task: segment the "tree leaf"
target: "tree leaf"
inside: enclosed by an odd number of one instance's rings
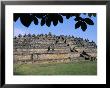
[[[71,17],[68,13],[66,16],[67,20],[68,19]]]
[[[88,13],[88,16],[91,17],[92,15],[92,13]]]
[[[92,25],[94,25],[93,21],[91,19],[87,18],[84,19],[84,20],[87,24]]]
[[[78,21],[75,25],[75,29],[79,28],[81,26],[82,22],[80,21]]]
[[[61,13],[62,16],[66,16],[68,14],[66,13]]]
[[[50,19],[50,21],[53,21],[53,25],[56,26],[58,24],[59,18],[58,19],[59,15],[55,13],[55,15],[53,12],[52,14],[48,14],[48,19]]]
[[[42,27],[45,23],[45,19],[43,17],[41,21],[41,25]]]
[[[80,13],[75,13],[75,16],[78,17],[82,14]]]
[[[50,26],[52,21],[53,21],[53,25],[55,26],[58,24],[58,20],[60,23],[63,23],[63,16],[66,16],[67,20],[68,19],[73,16],[77,17],[73,20],[77,21],[77,23],[75,25],[75,29],[79,28],[81,26],[84,30],[85,28],[80,24],[84,24],[85,25],[85,23],[90,25],[94,25],[93,21],[89,18],[84,18],[86,19],[81,18],[80,15],[82,13],[14,13],[14,17],[13,20],[16,21],[17,21],[20,16],[20,20],[23,25],[27,27],[29,27],[29,26],[33,20],[34,22],[35,23],[33,24],[38,25],[39,20],[37,19],[41,19],[41,22],[40,23],[42,27],[45,23],[49,28]],[[90,16],[88,17],[95,16],[96,16],[96,13],[86,13]],[[47,17],[48,19],[46,22]],[[87,26],[88,25],[85,26],[86,28]]]
[[[38,25],[38,19],[36,17],[34,20],[34,24],[37,25]]]
[[[96,13],[93,13],[93,16],[96,17]]]
[[[78,21],[83,19],[81,17],[77,17],[73,20]]]
[[[47,15],[44,13],[34,13],[32,14],[38,18],[43,18],[43,16]]]
[[[20,16],[20,20],[23,25],[27,27],[29,27],[29,26],[33,20],[31,16],[28,14],[24,14]]]
[[[14,13],[14,21],[16,22],[20,16],[19,14]]]
[[[56,26],[58,24],[58,20],[54,19],[53,21],[53,25]]]
[[[87,24],[84,22],[82,22],[81,27],[81,28],[84,32],[87,28]]]
[[[63,19],[62,16],[59,15],[58,18],[60,23],[63,23]]]
[[[82,13],[85,15],[86,15],[86,13]]]
[[[46,24],[49,28],[51,24],[51,20],[50,19],[46,19]]]

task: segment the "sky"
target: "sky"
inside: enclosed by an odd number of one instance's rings
[[[35,35],[40,34],[48,34],[50,31],[52,34],[59,35],[70,35],[76,37],[80,37],[85,39],[89,39],[89,41],[93,41],[92,40],[97,43],[97,16],[95,17],[92,16],[91,19],[93,20],[94,24],[95,25],[87,25],[87,28],[85,32],[80,28],[75,29],[75,25],[76,21],[75,23],[74,19],[76,17],[72,17],[68,19],[65,18],[67,17],[63,17],[63,23],[58,23],[57,26],[54,26],[51,22],[51,26],[49,27],[45,25],[43,26],[40,25],[40,21],[38,25],[36,25],[32,22],[29,27],[25,27],[20,21],[20,19],[19,19],[15,22],[14,23],[14,36],[18,36],[20,34],[24,35],[25,34],[30,34],[28,33],[33,34],[37,34]],[[81,17],[86,18],[90,18],[86,15],[81,15]]]

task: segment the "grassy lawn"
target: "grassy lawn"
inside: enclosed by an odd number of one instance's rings
[[[97,62],[87,61],[80,61],[80,62],[64,63],[58,63],[54,64],[56,63],[50,64],[34,64],[36,63],[32,64],[21,64],[23,65],[18,64],[14,64],[14,75],[97,75]]]

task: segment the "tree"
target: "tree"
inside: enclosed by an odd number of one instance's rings
[[[58,22],[63,23],[63,16],[67,17],[65,18],[68,19],[71,17],[75,17],[74,21],[75,20],[76,21],[75,28],[76,29],[80,27],[81,27],[81,28],[84,32],[87,28],[87,25],[94,25],[94,23],[91,19],[90,17],[94,16],[95,17],[96,17],[96,13],[88,13],[89,18],[83,18],[79,15],[81,15],[81,13],[30,13],[32,14],[28,13],[14,13],[14,19],[12,19],[16,22],[18,19],[19,17],[21,22],[24,26],[29,27],[32,21],[33,22],[34,22],[35,25],[38,25],[39,22],[42,27],[45,23],[49,28],[52,22],[55,27],[58,23]],[[40,23],[38,19],[41,19],[41,21]],[[86,15],[86,13],[83,14]]]

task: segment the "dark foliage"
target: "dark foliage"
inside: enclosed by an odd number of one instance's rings
[[[76,21],[78,22],[75,24],[75,29],[79,28],[81,25],[81,28],[84,32],[87,28],[87,24],[90,25],[94,25],[93,21],[89,18],[86,18],[76,17],[75,20]]]
[[[63,16],[64,16],[68,19],[71,17],[75,17],[74,21],[75,20],[76,21],[75,28],[76,29],[80,27],[81,27],[81,28],[84,32],[87,28],[87,25],[94,25],[94,22],[89,18],[83,18],[79,16],[82,14],[78,13],[14,13],[14,21],[16,22],[18,19],[19,17],[21,22],[24,26],[29,27],[32,22],[34,22],[35,25],[38,25],[39,21],[39,18],[41,20],[40,23],[41,27],[42,26],[46,24],[49,28],[53,22],[54,27],[55,26],[59,23],[63,23]],[[94,16],[95,18],[96,14],[97,13],[88,13],[88,15],[89,17]],[[85,13],[84,13],[85,15],[87,14]]]

